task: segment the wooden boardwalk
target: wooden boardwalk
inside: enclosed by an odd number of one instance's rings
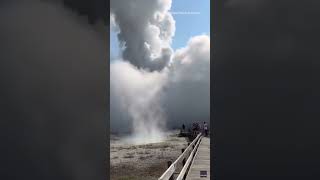
[[[203,137],[201,141],[190,168],[186,178],[186,180],[209,180],[210,178],[210,138],[204,137]],[[207,173],[207,177],[200,177],[200,171],[206,171]]]

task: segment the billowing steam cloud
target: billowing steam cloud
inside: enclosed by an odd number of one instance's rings
[[[209,121],[210,83],[210,38],[206,35],[202,35],[191,38],[186,47],[180,49],[175,52],[171,49],[171,42],[175,29],[175,23],[170,12],[171,1],[152,1],[135,0],[131,1],[111,1],[111,23],[112,29],[118,32],[118,39],[120,40],[122,49],[122,60],[113,61],[110,68],[111,78],[111,131],[128,131],[133,133],[136,142],[143,143],[156,141],[161,139],[161,136],[166,127],[181,125],[181,123],[189,123],[195,121]]]
[[[175,31],[175,23],[172,16],[168,11],[171,7],[171,0],[129,0],[131,1],[123,0],[111,0],[111,13],[120,30],[118,36],[122,46],[124,48],[123,55],[123,59],[128,61],[137,67],[152,70],[161,70],[167,65],[170,60],[173,51],[170,46],[171,41]]]
[[[190,39],[186,47],[177,50],[174,54],[172,64],[170,67],[169,76],[169,80],[165,90],[165,110],[167,114],[169,126],[180,127],[182,123],[187,123],[209,121],[210,119],[210,37],[206,35],[199,35],[201,36],[196,36]]]

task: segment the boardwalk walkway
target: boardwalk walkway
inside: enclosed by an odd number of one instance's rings
[[[210,138],[204,137],[203,137],[201,141],[196,154],[194,158],[188,173],[186,179],[187,180],[209,180],[210,178]],[[206,171],[207,173],[207,177],[200,177],[200,171]]]

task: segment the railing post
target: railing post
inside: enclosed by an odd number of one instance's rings
[[[183,153],[185,149],[181,149],[181,153]]]
[[[186,161],[185,157],[182,162],[183,167],[184,166],[186,162]]]

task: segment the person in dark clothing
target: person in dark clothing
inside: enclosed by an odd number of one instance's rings
[[[204,122],[203,126],[205,137],[209,136],[208,135],[208,126],[206,122]]]

